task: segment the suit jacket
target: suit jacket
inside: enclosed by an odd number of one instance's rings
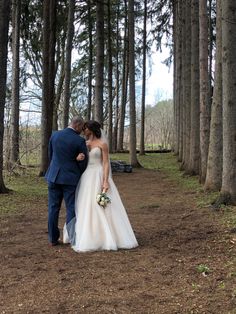
[[[83,138],[71,128],[67,128],[62,130],[54,132],[51,137],[49,143],[49,156],[50,164],[45,176],[48,182],[60,184],[71,185],[77,185],[81,175],[86,168],[88,159],[88,154],[85,139]],[[79,153],[85,153],[85,159],[82,161],[77,161],[76,158]]]

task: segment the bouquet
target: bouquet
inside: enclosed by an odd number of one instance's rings
[[[96,198],[98,204],[104,208],[106,207],[108,203],[111,203],[111,200],[110,199],[105,192],[102,192],[98,194]]]

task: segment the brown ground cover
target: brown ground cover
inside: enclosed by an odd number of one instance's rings
[[[0,231],[0,313],[139,313],[156,313],[161,314],[190,313],[236,313],[236,272],[233,268],[233,260],[235,253],[234,236],[228,232],[221,222],[221,212],[215,212],[207,208],[197,208],[193,192],[185,190],[160,171],[139,169],[130,174],[115,174],[114,178],[122,197],[140,245],[137,249],[111,252],[75,253],[67,244],[49,248],[47,241],[47,198],[37,197],[13,214],[5,214],[0,217],[1,224]],[[64,224],[64,211],[62,208],[60,226]]]

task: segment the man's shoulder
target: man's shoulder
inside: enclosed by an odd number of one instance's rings
[[[54,138],[58,137],[59,136],[63,135],[64,131],[63,133],[64,130],[53,130],[52,133],[51,137]]]
[[[75,134],[75,132],[73,132],[73,130],[68,129],[70,128],[66,128],[64,129],[53,131],[52,135],[53,134],[54,135],[55,133],[55,136],[63,136]]]
[[[84,137],[74,131],[73,129],[68,128],[63,130],[64,131],[65,131],[69,138],[73,138],[73,141],[75,141],[75,143],[80,144],[84,143],[85,141]]]
[[[59,138],[66,138],[71,139],[72,137],[74,141],[78,143],[82,143],[85,142],[85,139],[80,135],[73,130],[74,129],[68,128],[63,129],[58,131],[55,131],[52,133],[52,137]]]

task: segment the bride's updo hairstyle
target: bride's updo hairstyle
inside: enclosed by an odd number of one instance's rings
[[[85,122],[84,126],[84,130],[86,128],[90,130],[97,138],[101,138],[101,127],[100,123],[94,120],[90,120],[86,122]]]

